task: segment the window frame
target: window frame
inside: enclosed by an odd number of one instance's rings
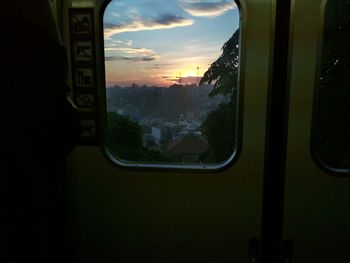
[[[112,0],[104,0],[97,13],[98,19],[95,20],[99,29],[98,44],[95,46],[98,54],[98,61],[100,66],[100,70],[97,74],[99,75],[97,81],[98,90],[97,99],[98,103],[99,133],[101,145],[100,146],[104,157],[117,168],[122,170],[141,171],[161,171],[205,173],[218,173],[226,170],[233,166],[238,160],[241,154],[243,137],[243,110],[244,86],[245,64],[245,56],[247,16],[247,10],[245,0],[234,0],[237,6],[239,13],[239,43],[240,41],[239,56],[238,79],[237,85],[238,89],[237,94],[236,136],[233,151],[230,157],[224,162],[216,164],[175,164],[130,162],[118,158],[115,153],[113,153],[108,143],[107,124],[107,107],[105,70],[104,31],[103,20],[104,22],[104,14],[107,7]]]
[[[317,124],[316,117],[318,113],[319,106],[320,86],[320,79],[322,63],[322,56],[324,47],[323,42],[325,23],[325,16],[328,0],[322,0],[319,10],[318,35],[317,43],[318,42],[316,54],[316,66],[315,75],[313,100],[312,109],[311,129],[310,136],[310,152],[312,159],[318,168],[319,168],[325,173],[332,176],[339,177],[350,177],[350,169],[333,167],[325,162],[319,155],[316,150],[316,144],[313,138]]]

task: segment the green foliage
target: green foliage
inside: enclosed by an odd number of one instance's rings
[[[208,141],[209,149],[201,159],[205,159],[206,162],[217,163],[221,162],[229,158],[232,153],[234,143],[235,125],[235,113],[233,105],[229,103],[219,105],[218,109],[209,113],[205,121],[202,126],[202,131]]]
[[[223,51],[222,55],[215,61],[205,73],[199,84],[215,82],[213,89],[209,94],[209,97],[214,97],[221,94],[230,100],[226,103],[222,103],[215,111],[210,112],[201,127],[202,132],[208,141],[208,149],[206,153],[200,157],[202,162],[219,163],[228,159],[232,153],[235,144],[236,128],[236,107],[235,107],[237,95],[238,72],[239,60],[239,29],[232,36],[224,45],[222,49]]]
[[[145,149],[142,144],[142,132],[141,127],[137,124],[122,116],[114,112],[108,112],[107,120],[108,143],[111,150],[116,156],[118,158],[124,161],[145,162],[171,162],[170,159],[158,151]]]
[[[217,60],[211,64],[210,68],[206,71],[203,77],[200,82],[200,84],[207,83],[212,84],[210,83],[215,82],[214,87],[209,96],[213,97],[219,94],[223,95],[228,97],[234,93],[237,88],[238,69],[239,57],[239,48],[238,50],[239,43],[239,30],[236,30],[229,40],[226,42],[222,48],[223,52],[221,56]]]

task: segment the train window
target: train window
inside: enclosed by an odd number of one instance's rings
[[[237,157],[238,141],[238,106],[239,90],[238,86],[240,27],[240,19],[239,8],[234,0],[113,0],[107,4],[103,14],[106,97],[106,139],[107,152],[117,164],[129,167],[143,167],[216,169],[224,167]]]
[[[313,155],[317,162],[330,171],[338,173],[350,173],[350,67],[350,50],[349,46],[350,26],[350,0],[333,0],[325,2],[324,9],[324,28],[320,58],[320,68],[317,77],[317,86],[315,96],[311,144]]]

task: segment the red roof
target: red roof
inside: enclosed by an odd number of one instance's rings
[[[186,155],[201,154],[207,150],[207,143],[204,139],[204,138],[196,136],[187,136],[182,138],[175,141],[170,142],[168,145],[167,149],[169,154],[172,155]]]

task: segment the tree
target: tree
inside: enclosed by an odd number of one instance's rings
[[[202,132],[208,140],[208,151],[202,156],[201,160],[207,162],[219,163],[224,161],[228,159],[232,153],[233,148],[235,140],[235,114],[234,105],[231,103],[222,103],[216,110],[209,113],[201,128],[202,128]]]
[[[223,51],[220,57],[214,62],[211,65],[204,75],[199,84],[215,82],[212,90],[209,94],[209,98],[221,95],[225,96],[229,101],[221,104],[216,110],[209,113],[201,127],[202,132],[208,141],[208,151],[200,158],[204,162],[220,163],[228,159],[232,153],[235,145],[236,129],[236,104],[238,84],[239,49],[239,48],[239,30],[236,30],[229,40],[224,45],[222,49]]]
[[[108,143],[111,150],[116,156],[118,158],[124,161],[143,162],[161,162],[169,163],[172,161],[170,159],[158,151],[146,149],[142,144],[142,132],[141,127],[137,124],[131,121],[127,118],[114,112],[108,112],[107,119],[107,123]]]
[[[213,90],[210,92],[209,97],[213,97],[219,94],[221,94],[227,97],[231,97],[235,94],[237,90],[239,58],[239,30],[237,29],[228,41],[223,45],[222,49],[223,51],[221,55],[216,61],[212,63],[208,70],[205,73],[199,84],[200,85],[204,83],[210,83],[215,82],[214,85]]]

